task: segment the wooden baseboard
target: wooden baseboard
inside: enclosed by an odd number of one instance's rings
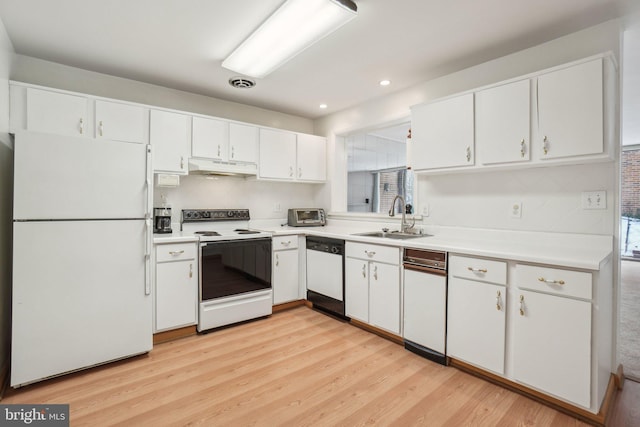
[[[272,307],[272,312],[275,313],[287,310],[305,305],[307,301],[305,300],[296,300],[298,301],[293,301],[281,304],[276,305]]]
[[[404,345],[404,341],[402,337],[386,331],[375,327],[355,319],[351,319],[350,322],[353,325],[384,338],[401,345]]]
[[[0,369],[0,401],[1,401],[7,388],[9,384],[9,359],[7,356],[7,358]]]
[[[455,359],[450,359],[450,365],[475,376],[479,377],[531,398],[552,408],[572,416],[595,426],[605,426],[607,417],[611,411],[616,396],[618,391],[616,384],[615,375],[611,374],[606,393],[602,403],[600,411],[596,414],[590,412],[586,410],[527,387],[521,384],[517,383],[463,362]]]
[[[153,335],[153,343],[154,345],[194,335],[197,333],[195,324],[191,326],[189,326],[168,331],[162,332],[157,333]]]

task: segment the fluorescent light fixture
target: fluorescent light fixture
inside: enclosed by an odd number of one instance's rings
[[[288,0],[277,10],[237,48],[223,61],[222,66],[233,71],[252,77],[261,78],[267,75],[308,47],[326,36],[357,16],[357,6],[352,0]]]

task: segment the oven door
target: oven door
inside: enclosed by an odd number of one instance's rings
[[[200,301],[203,302],[217,299],[271,288],[271,238],[260,238],[258,239],[243,239],[227,241],[204,242],[200,243]]]

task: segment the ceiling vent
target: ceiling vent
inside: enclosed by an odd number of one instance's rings
[[[243,77],[233,77],[229,79],[229,84],[233,87],[241,89],[247,89],[252,88],[256,85],[255,81],[249,78]]]

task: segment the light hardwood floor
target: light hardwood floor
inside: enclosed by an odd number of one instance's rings
[[[435,364],[409,352],[399,345],[305,307],[298,307],[267,318],[200,336],[194,336],[158,345],[150,354],[47,381],[7,392],[1,403],[70,403],[72,426],[142,425],[173,426],[192,424],[211,426],[353,426],[364,425],[403,426],[582,426],[586,424],[525,397],[453,368]]]

